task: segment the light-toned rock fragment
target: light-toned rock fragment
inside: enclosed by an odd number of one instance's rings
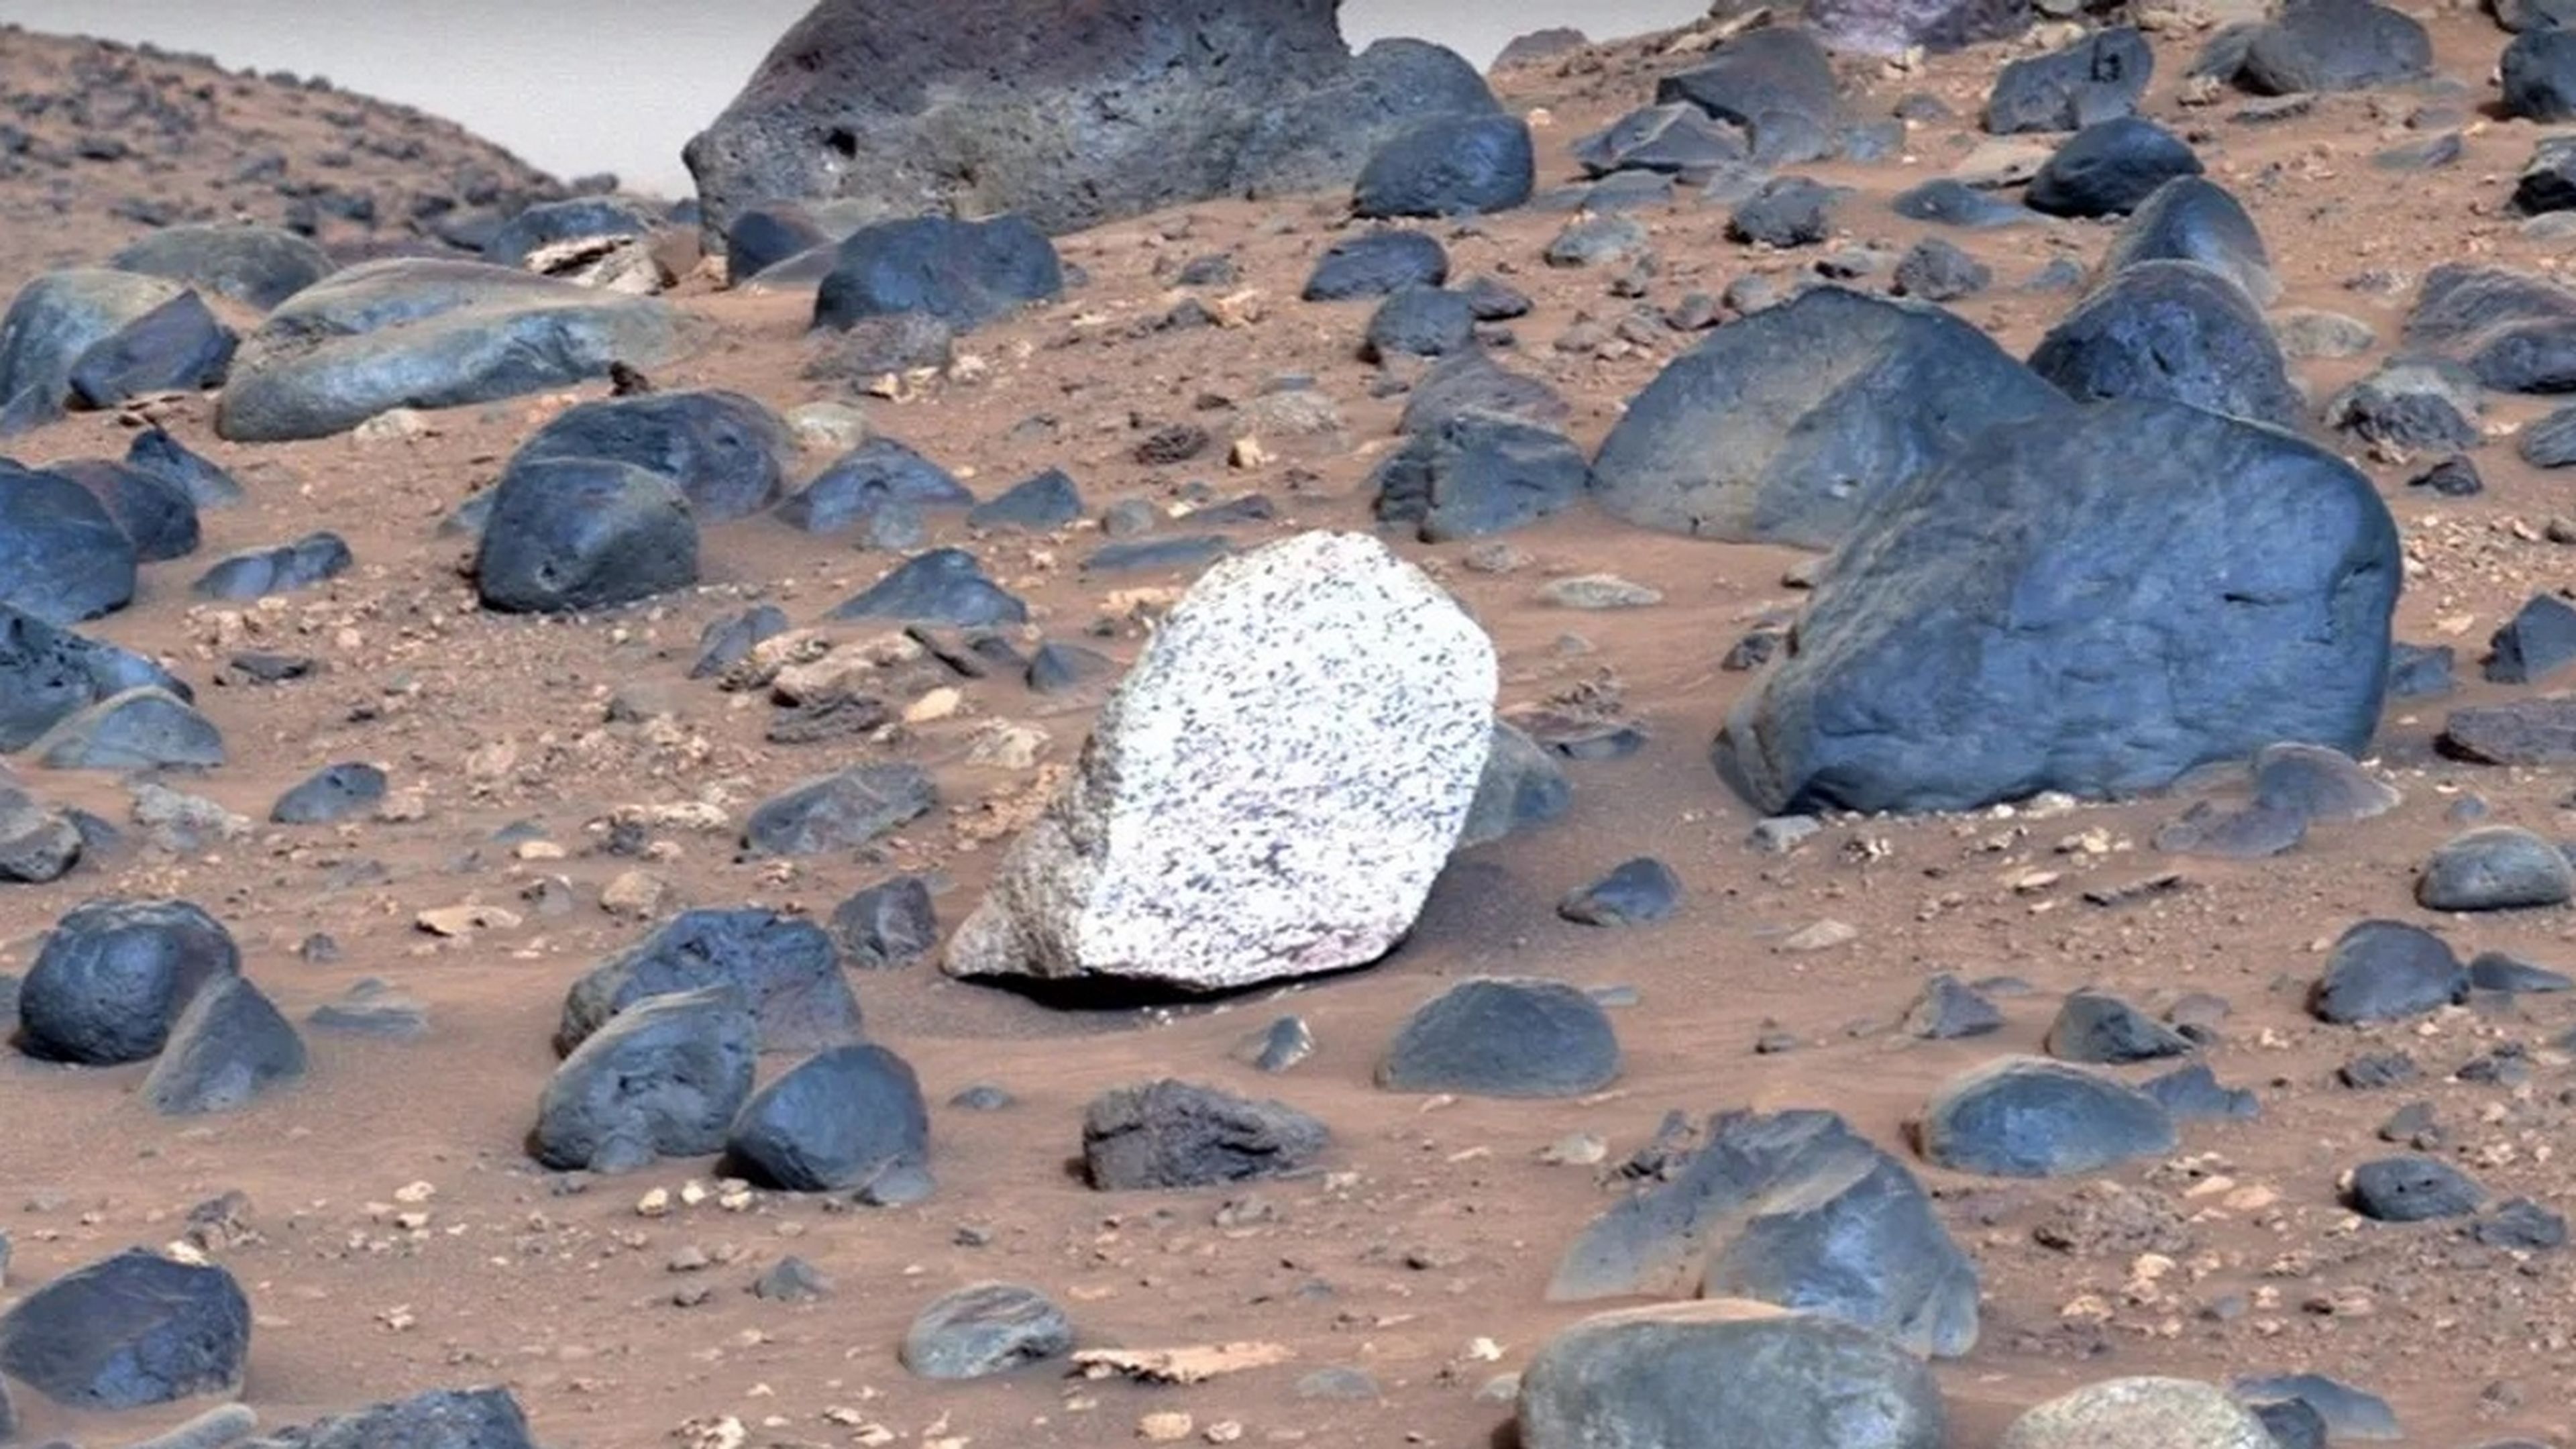
[[[1432,580],[1367,536],[1309,532],[1214,565],[1177,605],[1103,710],[1073,776],[1012,848],[984,901],[958,931],[944,963],[951,975],[1122,979],[1199,990],[1229,989],[1363,964],[1384,954],[1409,929],[1467,817],[1489,746],[1497,670],[1492,642]]]
[[[2029,1410],[2003,1436],[1997,1449],[2236,1449],[2271,1449],[2275,1442],[2258,1418],[2217,1387],[2205,1383],[2167,1378],[2128,1378],[2096,1383]]]

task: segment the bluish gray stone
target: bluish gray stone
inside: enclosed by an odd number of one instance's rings
[[[2004,1058],[1955,1077],[1936,1090],[1919,1125],[1920,1147],[1928,1160],[1953,1170],[2007,1178],[2050,1178],[2092,1172],[2141,1157],[2171,1152],[2179,1142],[2173,1120],[2161,1102],[2104,1073],[2035,1058]]]

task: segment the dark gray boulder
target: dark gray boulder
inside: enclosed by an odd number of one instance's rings
[[[2129,1160],[2173,1151],[2178,1139],[2172,1117],[2161,1102],[2105,1073],[2038,1058],[2003,1058],[1952,1078],[1935,1091],[1916,1129],[1920,1150],[1929,1161],[1952,1170],[2007,1178],[2047,1178],[2094,1172]]]
[[[217,561],[191,587],[199,597],[230,601],[245,601],[307,589],[337,576],[354,566],[355,559],[345,540],[331,531],[318,531],[286,544],[235,553]]]
[[[2431,73],[2433,57],[2429,37],[2422,24],[2399,11],[2365,0],[2286,0],[2272,19],[2257,26],[2246,39],[2241,68],[2234,73],[2235,84],[2256,94],[2279,96],[2374,89],[2421,78]]]
[[[300,292],[272,312],[239,349],[216,413],[218,435],[239,442],[280,441],[336,435],[394,407],[447,408],[508,398],[605,377],[614,362],[646,368],[678,356],[686,340],[679,316],[666,304],[480,263],[420,258],[390,258],[352,266]]]
[[[2486,1195],[2474,1181],[2442,1160],[2410,1155],[2367,1162],[2352,1170],[2347,1196],[2354,1210],[2378,1222],[2409,1223],[2474,1214]]]
[[[2516,615],[2490,637],[2491,654],[2482,671],[2489,683],[2528,684],[2548,676],[2576,661],[2576,608],[2557,595],[2543,593],[2530,597]]]
[[[82,636],[8,604],[0,603],[0,753],[23,749],[62,720],[102,700],[135,688],[158,688],[186,700],[194,697],[189,687],[149,659],[115,645]]]
[[[889,969],[907,965],[926,957],[939,940],[936,911],[929,884],[919,876],[903,874],[860,891],[841,903],[835,910],[828,929],[846,964],[861,970]]]
[[[931,1302],[913,1319],[900,1346],[899,1357],[907,1369],[923,1378],[948,1381],[987,1377],[1069,1353],[1075,1340],[1071,1323],[1060,1308],[1035,1288],[1005,1283],[979,1283],[960,1288]]]
[[[1355,58],[1340,36],[1334,0],[1189,0],[1071,9],[1043,0],[959,0],[930,9],[883,0],[824,0],[782,38],[727,110],[684,148],[710,237],[719,241],[739,213],[755,203],[839,198],[884,216],[1020,214],[1053,235],[1202,199],[1328,189],[1348,184],[1381,145],[1422,119],[1498,111],[1484,80],[1457,54],[1417,41],[1383,40]]]
[[[1731,240],[1783,249],[1820,244],[1832,234],[1831,208],[1840,195],[1832,189],[1805,177],[1791,176],[1769,181],[1733,208],[1726,232]]]
[[[1687,103],[1746,132],[1752,160],[1767,166],[1792,165],[1830,155],[1838,125],[1837,89],[1829,57],[1813,36],[1799,27],[1759,28],[1720,44],[1704,64],[1660,79],[1654,98],[1658,104]]]
[[[138,558],[134,542],[95,495],[75,481],[52,472],[34,472],[0,458],[0,602],[50,624],[67,625],[122,609],[134,596]]]
[[[1924,1040],[1954,1040],[1990,1034],[2001,1029],[2006,1018],[1992,1000],[1951,973],[1944,972],[1928,977],[1920,994],[1901,1020],[1902,1029],[1909,1035]]]
[[[1737,129],[1715,121],[1699,107],[1685,102],[1669,102],[1635,110],[1601,131],[1575,141],[1570,152],[1587,174],[1597,178],[1628,170],[1685,176],[1714,170],[1726,164],[1750,159],[1746,141]]]
[[[71,377],[76,364],[95,346],[184,292],[170,281],[119,270],[78,268],[44,273],[25,284],[0,319],[0,437],[62,418],[72,394]]]
[[[758,1022],[737,991],[718,987],[648,998],[620,1013],[567,1056],[543,1091],[532,1144],[536,1158],[550,1168],[610,1172],[634,1170],[663,1157],[709,1156],[722,1151],[730,1127],[753,1090]]]
[[[1397,228],[1378,228],[1336,242],[1322,254],[1301,291],[1303,301],[1326,302],[1388,296],[1409,286],[1442,286],[1449,276],[1449,259],[1440,241],[1424,232]]]
[[[2066,397],[2004,353],[1977,328],[1934,306],[1881,300],[1839,288],[1821,287],[1721,327],[1665,368],[1630,404],[1593,459],[1593,494],[1612,515],[1647,528],[1726,540],[1832,548],[1890,489],[1944,461],[1997,424],[2071,413]]]
[[[1499,414],[1470,409],[1414,434],[1379,464],[1369,482],[1381,522],[1412,525],[1421,541],[1435,543],[1491,535],[1527,526],[1575,505],[1591,482],[1591,468],[1581,450],[1555,429]]]
[[[746,825],[742,844],[749,855],[797,857],[857,849],[924,815],[938,804],[936,785],[918,765],[898,762],[860,765],[799,784],[757,806]]]
[[[1657,1449],[1685,1445],[1759,1445],[1766,1449],[1938,1449],[1948,1441],[1945,1411],[1936,1381],[1923,1359],[1881,1336],[1827,1314],[1790,1311],[1737,1299],[1623,1309],[1586,1318],[1557,1333],[1535,1355],[1519,1381],[1517,1442],[1525,1449]]]
[[[806,1060],[754,1094],[734,1122],[727,1143],[728,1158],[759,1184],[791,1192],[829,1192],[861,1187],[892,1168],[921,1166],[928,1157],[928,1118],[918,1081],[911,1067],[891,1051],[877,1045],[847,1045],[826,1050]]]
[[[830,937],[812,921],[755,908],[686,910],[576,981],[567,994],[554,1044],[569,1054],[621,1013],[652,998],[722,987],[735,992],[755,1017],[762,1053],[809,1053],[858,1041],[862,1031],[861,1007],[840,968]]]
[[[961,332],[995,321],[1022,306],[1058,296],[1065,282],[1055,248],[1044,233],[1022,216],[1005,215],[981,222],[930,216],[883,222],[860,228],[839,242],[831,271],[823,278],[816,296],[813,326],[843,330],[866,318],[924,312]]]
[[[386,797],[388,781],[383,769],[361,761],[329,765],[285,792],[273,806],[268,819],[279,824],[328,824],[350,819],[373,810]]]
[[[1528,125],[1516,115],[1474,113],[1432,117],[1418,122],[1386,140],[1367,161],[1353,188],[1353,214],[1365,218],[1448,217],[1505,211],[1527,203],[1535,186],[1535,151]]]
[[[1442,359],[1417,378],[1398,421],[1398,433],[1409,436],[1440,428],[1451,420],[1469,412],[1490,413],[1541,426],[1559,426],[1571,416],[1571,405],[1552,387],[1540,379],[1501,368],[1482,348]]]
[[[2400,343],[2409,354],[2429,354],[2463,364],[2479,385],[2505,392],[2545,394],[2576,391],[2576,292],[2546,278],[2506,268],[2466,263],[2446,263],[2427,271],[2403,330]]]
[[[2189,1054],[2194,1048],[2190,1039],[2113,996],[2080,990],[2068,996],[2044,1040],[2045,1051],[2059,1060],[2090,1064],[2119,1065]]]
[[[2032,178],[2024,194],[2025,204],[2037,212],[2060,217],[2092,218],[2130,213],[2174,177],[2201,174],[2203,164],[2184,141],[2150,121],[2134,117],[2120,117],[2089,125],[2061,146]]]
[[[2036,212],[1954,179],[1940,178],[1912,187],[1891,199],[1890,208],[1895,214],[1906,219],[1975,230],[1986,230],[2038,221]]]
[[[2473,912],[2557,906],[2576,898],[2576,872],[2561,847],[2529,830],[2510,826],[2489,826],[2470,830],[2447,841],[2432,853],[2416,882],[2416,900],[2427,910]]]
[[[148,685],[111,696],[59,722],[27,748],[30,757],[50,769],[142,770],[168,766],[210,768],[222,765],[227,757],[219,729],[185,699]]]
[[[537,1449],[523,1410],[509,1390],[498,1386],[459,1390],[439,1390],[294,1427],[242,1444],[239,1449]]]
[[[243,488],[222,467],[183,446],[164,429],[151,425],[136,433],[123,461],[126,468],[156,474],[178,485],[199,509],[231,507],[246,497]]]
[[[1455,849],[1464,850],[1561,819],[1571,807],[1572,787],[1560,758],[1510,722],[1497,717],[1485,764],[1473,801]]]
[[[2412,451],[2457,451],[2484,446],[2485,438],[2476,420],[2484,408],[2481,385],[2467,366],[2447,360],[2393,358],[2332,397],[2324,413],[2327,425],[2368,442],[2390,444]]]
[[[81,825],[71,813],[48,807],[20,791],[0,786],[0,883],[41,885],[60,879],[78,864],[87,846]],[[15,982],[9,988],[9,1011],[0,1014],[0,1033],[15,1023]]]
[[[832,610],[835,619],[881,619],[969,628],[1028,622],[1027,605],[987,578],[973,555],[955,547],[942,547],[911,557],[867,589]]]
[[[63,1275],[26,1296],[0,1318],[0,1371],[58,1404],[86,1411],[120,1411],[154,1406],[206,1394],[232,1394],[241,1388],[253,1328],[249,1303],[232,1274],[219,1266],[183,1264],[137,1248]]]
[[[196,504],[183,485],[161,473],[127,467],[123,463],[102,459],[73,459],[51,465],[46,472],[73,481],[96,497],[132,544],[138,562],[158,562],[182,557],[198,549],[202,536]]]
[[[207,982],[240,974],[239,951],[224,926],[197,906],[183,901],[107,901],[85,903],[60,917],[21,984],[18,1009],[22,1046],[38,1058],[87,1065],[115,1065],[144,1060],[161,1052],[176,1020]]]
[[[2177,1122],[2197,1120],[2250,1121],[2260,1117],[2260,1101],[2252,1090],[2222,1086],[2207,1063],[2195,1063],[2141,1082],[2140,1089],[2163,1105]]]
[[[318,244],[292,232],[262,225],[175,225],[145,235],[110,257],[108,267],[164,278],[266,311],[331,274],[336,265]]]
[[[2469,983],[2477,990],[2514,994],[2525,993],[2555,993],[2576,991],[2576,979],[2564,973],[2540,966],[2504,952],[2481,952],[2468,963]]]
[[[651,472],[669,480],[688,498],[692,514],[705,523],[743,518],[769,507],[778,498],[791,442],[786,424],[763,403],[739,393],[703,388],[588,401],[561,413],[524,442],[513,457],[512,468],[558,458],[607,459]]]
[[[223,974],[207,981],[173,1025],[165,1048],[141,1088],[144,1100],[163,1115],[194,1115],[237,1110],[258,1097],[304,1076],[308,1057],[302,1039],[272,1003],[244,976]]]
[[[845,232],[835,234],[810,208],[797,201],[769,201],[747,206],[737,212],[723,230],[722,249],[730,277],[736,284],[753,278],[770,267],[813,250],[834,245]]]
[[[874,436],[857,446],[776,507],[775,514],[781,521],[808,533],[833,533],[856,527],[871,515],[893,504],[923,509],[973,508],[975,498],[951,473],[892,437]]]
[[[1364,361],[1383,362],[1405,357],[1438,358],[1474,348],[1476,319],[1473,302],[1462,294],[1439,288],[1407,287],[1385,298],[1367,322],[1360,351]]]
[[[699,579],[699,532],[687,496],[668,477],[604,458],[556,457],[513,462],[498,485],[475,559],[476,588],[484,608],[510,613],[562,613],[614,608],[694,585]]]
[[[1984,292],[1993,283],[1993,269],[1941,237],[1927,237],[1917,242],[1899,259],[1891,278],[1895,294],[1943,304]]]
[[[502,223],[482,245],[483,260],[503,267],[524,268],[531,256],[547,246],[596,238],[629,237],[648,241],[662,229],[661,219],[647,210],[644,202],[613,195],[576,196],[527,206]]]
[[[1569,894],[1558,903],[1558,916],[1573,923],[1597,926],[1626,926],[1652,923],[1668,918],[1678,906],[1682,887],[1670,868],[1654,857],[1637,857],[1620,864],[1600,879]]]
[[[1978,1276],[1973,1260],[1951,1239],[1928,1195],[1902,1163],[1853,1132],[1840,1116],[1820,1110],[1766,1114],[1731,1112],[1711,1117],[1699,1147],[1592,1220],[1560,1259],[1547,1294],[1552,1302],[1635,1296],[1739,1297],[1830,1315],[1886,1335],[1918,1354],[1953,1357],[1969,1353],[1978,1337]]]
[[[1990,92],[1984,118],[1985,130],[1998,135],[2073,130],[2133,113],[2153,73],[2153,54],[2134,25],[2099,30],[2060,50],[2007,63],[1998,74]]]
[[[1585,992],[1561,982],[1531,979],[1479,978],[1461,982],[1415,1011],[1402,1025],[1376,1070],[1377,1085],[1393,1091],[1526,1098],[1567,1097],[1589,1094],[1617,1079],[1620,1049],[1606,1011]]]
[[[969,509],[966,520],[971,527],[989,531],[1008,529],[1036,533],[1067,527],[1082,517],[1087,510],[1074,479],[1060,468],[1048,468],[1018,482],[995,497]]]
[[[1763,812],[1967,810],[2053,788],[2093,799],[2160,788],[2204,763],[2242,759],[2278,739],[2307,740],[2358,752],[2375,730],[2388,676],[2389,624],[2400,576],[2395,527],[2371,483],[2336,457],[2285,435],[2172,404],[2122,399],[2044,421],[1998,426],[1885,499],[1842,546],[1779,663],[1738,706],[1718,744],[1718,765]],[[2108,594],[2086,581],[2120,579]]]
[[[2141,261],[2122,268],[2048,332],[2029,359],[2030,369],[2081,402],[2120,398],[2165,400],[2294,432],[2303,425],[2307,409],[2269,325],[2250,297],[2221,275],[2190,261]]]
[[[2547,124],[2576,119],[2576,31],[2551,27],[2526,30],[2505,47],[2499,65],[2503,106],[2508,114]],[[2529,210],[2555,209],[2546,207],[2525,207]]]
[[[2256,304],[2269,305],[2279,297],[2281,287],[2270,266],[2267,249],[2250,215],[2234,195],[2203,176],[2179,176],[2158,186],[2131,214],[2105,252],[2099,273],[2106,278],[2143,263],[2170,261],[2196,263],[2238,285]]]
[[[2359,1024],[2402,1020],[2466,1000],[2470,979],[2450,945],[2419,927],[2394,921],[2367,920],[2348,928],[2332,947],[2326,967],[2309,1000],[2309,1011],[2323,1022]]]
[[[1090,1186],[1103,1191],[1185,1188],[1280,1176],[1312,1165],[1330,1141],[1323,1122],[1281,1102],[1251,1099],[1170,1079],[1114,1089],[1093,1100],[1086,1110],[1082,1134],[1083,1167]]]
[[[70,368],[68,406],[81,409],[111,409],[137,397],[158,392],[194,392],[221,386],[239,342],[236,333],[219,321],[194,291],[186,291],[131,321],[83,351]]]

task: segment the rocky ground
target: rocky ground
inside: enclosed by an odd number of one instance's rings
[[[1600,1302],[1550,1301],[1554,1265],[1597,1213],[1678,1169],[1671,1115],[1827,1109],[1911,1170],[1980,1282],[1974,1348],[1932,1361],[1954,1445],[1990,1445],[2025,1408],[2101,1379],[2325,1374],[2386,1400],[2409,1443],[2576,1442],[2576,1285],[2546,1226],[2565,1207],[2575,996],[2437,986],[2402,1020],[2321,1020],[2311,992],[2356,922],[2391,919],[2547,968],[2576,961],[2563,887],[2500,911],[2493,876],[2418,897],[2435,850],[2474,824],[2563,836],[2567,760],[2491,766],[2436,749],[2456,710],[2547,696],[2547,640],[2528,684],[2481,677],[2488,635],[2566,578],[2576,507],[2518,444],[2548,400],[2494,392],[2466,448],[2479,492],[2415,483],[2451,450],[2328,429],[2326,403],[2392,355],[2426,274],[2461,260],[2559,274],[2567,233],[2512,203],[2545,126],[2504,114],[2492,76],[2508,36],[2483,12],[2427,13],[2434,77],[2280,101],[2190,76],[2214,19],[2162,9],[2143,18],[2156,65],[2137,110],[2182,139],[2261,230],[2303,427],[2375,483],[2403,539],[2395,638],[2459,653],[2452,692],[2391,697],[2364,763],[2398,803],[2256,859],[2168,829],[2219,782],[2107,805],[2067,800],[1772,826],[1710,767],[1710,740],[1761,678],[1740,642],[1796,616],[1814,552],[1651,532],[1583,503],[1508,534],[1423,544],[1409,527],[1379,535],[1454,594],[1493,642],[1503,707],[1573,755],[1563,817],[1457,853],[1404,943],[1367,969],[1205,1002],[1040,998],[944,976],[932,952],[850,975],[867,1034],[918,1074],[930,1176],[806,1194],[727,1179],[712,1150],[594,1175],[536,1134],[568,987],[683,909],[755,907],[828,924],[854,893],[911,874],[952,933],[1076,763],[1110,674],[1039,693],[1012,667],[943,665],[884,621],[828,619],[901,557],[760,516],[704,523],[696,584],[621,610],[532,616],[482,607],[472,537],[441,527],[536,431],[607,381],[274,442],[227,441],[212,394],[159,392],[26,428],[4,445],[27,468],[124,455],[147,419],[240,482],[188,558],[146,564],[133,604],[79,629],[166,666],[223,738],[220,769],[51,770],[30,750],[0,765],[0,786],[112,825],[58,881],[0,887],[0,971],[24,976],[67,911],[108,898],[193,901],[237,941],[243,971],[304,1037],[303,1075],[234,1112],[171,1117],[154,1066],[68,1067],[1,1052],[0,1221],[11,1298],[133,1246],[222,1265],[241,1285],[252,1330],[242,1401],[273,1426],[440,1388],[505,1385],[547,1446],[1508,1443],[1515,1373]],[[944,367],[855,367],[846,343],[808,338],[812,293],[670,266],[674,341],[643,366],[653,390],[730,389],[789,418],[793,487],[870,433],[910,443],[985,500],[1050,468],[1074,481],[1079,516],[1031,531],[929,509],[893,550],[962,547],[1031,613],[1010,646],[1076,645],[1127,666],[1200,566],[1087,567],[1107,542],[1219,534],[1237,551],[1318,528],[1362,532],[1421,361],[1360,358],[1375,302],[1300,299],[1322,253],[1358,232],[1339,193],[1183,206],[1057,238],[1073,286],[958,337]],[[1811,242],[1748,244],[1739,207],[1683,188],[1561,246],[1575,143],[1642,105],[1731,26],[1538,59],[1494,82],[1538,141],[1539,204],[1418,229],[1530,306],[1482,331],[1488,352],[1563,396],[1562,431],[1589,454],[1660,371],[1716,324],[1820,274],[1881,295],[1899,275],[2021,358],[2068,315],[2120,230],[2117,218],[1964,229],[1900,216],[1895,199],[1931,178],[2035,165],[2063,135],[1987,136],[1978,123],[2002,65],[2076,40],[2072,27],[1923,60],[1839,62],[1843,115],[1886,143],[1774,168],[1841,190]],[[158,222],[312,218],[338,261],[412,246],[427,195],[497,211],[562,191],[442,125],[340,95],[7,32],[0,67],[18,117],[0,125],[0,283],[104,259]],[[1927,1161],[1908,1131],[1959,1073],[2048,1045],[2069,996],[2091,988],[2189,1030],[2178,1044],[2256,1111],[2183,1121],[2170,1146],[2058,1178],[2006,1178]],[[1104,1092],[1166,1076],[1291,1105],[1330,1131],[1284,1175],[1176,1190],[1099,1190],[1085,1177],[1085,1113]],[[1392,1041],[1425,1001],[1483,975],[1548,978],[1600,1000],[1617,1045],[1531,1032],[1573,1065],[1543,1098],[1377,1084]],[[939,1381],[897,1356],[927,1304],[990,1279],[1043,1293],[1082,1349],[1229,1349],[1176,1370],[1116,1362]],[[859,846],[792,856],[741,849],[755,807],[804,780],[860,764],[919,767],[939,803]],[[702,629],[762,604],[861,657],[872,712],[817,684],[802,710],[743,668],[699,678]],[[208,561],[325,529],[355,564],[311,588],[238,603],[191,594]],[[2410,1153],[2473,1178],[2479,1210],[2420,1222],[2372,1221],[2362,1164]],[[1559,903],[1637,856],[1668,866],[1678,901],[1666,919],[1613,928],[1567,920]],[[18,1388],[22,1437],[126,1445],[206,1406],[81,1409]],[[1996,1029],[1927,1040],[1916,1005],[1940,975],[1983,984]],[[334,763],[382,771],[324,823],[273,823],[279,796]],[[1244,1045],[1294,1015],[1313,1049],[1274,1075]],[[417,1033],[333,1031],[312,1014],[356,1003]],[[811,1265],[819,1297],[781,1291],[787,1260]],[[1257,495],[1218,527],[1177,514]]]

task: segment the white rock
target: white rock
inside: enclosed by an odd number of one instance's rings
[[[1106,706],[1072,776],[1007,855],[988,894],[952,940],[944,965],[953,976],[1099,977],[1215,991],[1361,965],[1386,953],[1410,928],[1466,820],[1488,751],[1498,668],[1490,639],[1430,578],[1364,535],[1309,532],[1216,564],[1175,607]]]

